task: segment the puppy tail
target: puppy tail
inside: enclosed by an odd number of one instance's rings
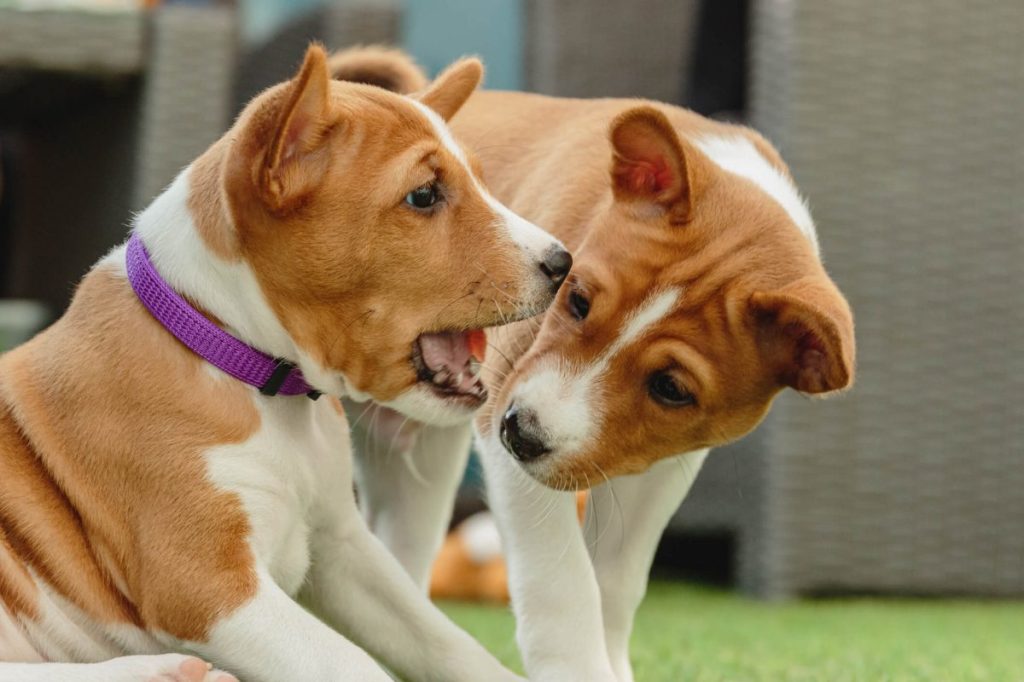
[[[424,89],[429,82],[424,70],[406,53],[400,50],[378,45],[369,45],[350,48],[336,52],[327,60],[332,77],[338,80],[369,84],[400,94],[409,94]]]

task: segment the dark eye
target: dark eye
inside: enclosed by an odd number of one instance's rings
[[[433,182],[421,186],[408,193],[404,199],[405,203],[413,207],[421,210],[430,208],[440,200],[441,196],[437,184]]]
[[[648,383],[648,390],[653,399],[663,405],[670,407],[682,407],[696,404],[696,397],[678,385],[675,379],[666,372],[658,372],[650,376]]]
[[[568,299],[568,310],[573,317],[581,321],[585,319],[589,313],[590,307],[590,301],[581,293],[575,290],[570,292]]]

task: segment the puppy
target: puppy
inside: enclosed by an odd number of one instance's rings
[[[690,487],[709,449],[741,437],[761,422],[776,395],[785,388],[816,395],[841,391],[854,381],[854,324],[849,306],[822,266],[813,220],[778,152],[762,137],[746,127],[717,123],[676,106],[630,99],[563,99],[518,93],[480,92],[472,97],[453,122],[455,133],[477,154],[494,193],[520,214],[546,225],[575,252],[575,265],[554,306],[541,318],[506,326],[489,335],[493,349],[484,372],[492,396],[474,423],[491,501],[506,551],[520,647],[531,679],[548,681],[625,682],[632,680],[628,648],[634,613],[646,589],[647,575],[661,532]],[[384,466],[392,478],[385,485],[366,475],[369,520],[418,581],[426,572],[445,525],[424,522],[443,518],[452,498],[436,498],[455,462],[449,449],[466,447],[469,432],[423,428],[413,457],[421,476],[434,484],[417,496],[403,494],[413,486],[401,466]],[[576,522],[572,490],[593,487],[584,532]],[[334,74],[341,77],[365,63],[358,51],[334,58]],[[359,456],[368,471],[382,458],[379,447]]]
[[[537,314],[548,305],[572,262],[559,242],[491,197],[444,122],[458,110],[482,78],[479,61],[458,61],[415,100],[361,84],[331,82],[323,49],[313,45],[296,77],[255,97],[228,132],[185,170],[135,221],[132,238],[102,259],[83,280],[66,314],[44,333],[0,359],[0,660],[35,665],[0,665],[0,681],[210,679],[203,661],[165,652],[192,653],[250,682],[389,680],[377,661],[408,680],[512,680],[517,678],[432,606],[360,519],[353,494],[347,421],[335,395],[371,399],[428,423],[462,423],[487,397],[471,358],[483,327]]]

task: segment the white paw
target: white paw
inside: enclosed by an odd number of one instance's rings
[[[98,665],[103,666],[110,682],[239,682],[233,675],[212,669],[209,664],[196,657],[174,654],[131,656],[114,659]]]

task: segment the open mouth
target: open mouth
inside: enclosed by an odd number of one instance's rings
[[[462,331],[427,333],[421,334],[413,345],[412,361],[417,373],[417,378],[442,399],[458,402],[474,409],[486,402],[487,392],[479,376],[486,349],[486,336],[483,330]]]

